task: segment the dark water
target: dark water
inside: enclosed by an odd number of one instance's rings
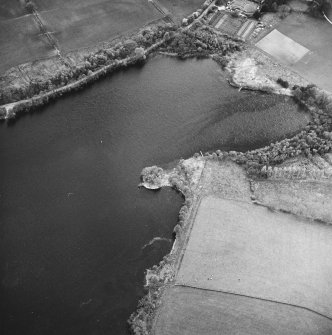
[[[1,329],[1,335],[26,334],[127,334],[126,320],[135,308],[142,291],[144,270],[159,261],[170,250],[171,244],[166,241],[160,241],[142,250],[143,246],[156,236],[170,238],[182,200],[178,194],[168,189],[156,193],[137,188],[142,167],[155,164],[162,165],[182,157],[186,158],[198,151],[218,148],[233,149],[253,148],[295,131],[307,122],[307,116],[286,98],[238,91],[229,87],[217,65],[209,60],[184,62],[169,58],[155,58],[142,68],[132,68],[114,75],[81,92],[62,99],[38,113],[22,117],[13,125],[1,124],[0,129],[0,207]]]

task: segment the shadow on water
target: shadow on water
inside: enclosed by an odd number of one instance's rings
[[[129,68],[97,82],[88,89],[66,96],[31,115],[26,115],[13,124],[2,124],[0,128],[1,222],[0,266],[1,284],[0,301],[2,330],[5,335],[24,334],[87,334],[128,334],[127,320],[143,293],[144,271],[161,260],[171,247],[172,232],[183,200],[180,195],[168,188],[155,193],[137,187],[142,167],[153,165],[167,166],[181,157],[186,158],[197,152],[215,149],[248,149],[295,132],[307,123],[308,118],[291,100],[278,96],[267,96],[250,92],[239,92],[228,86],[224,74],[212,60],[188,60],[184,62],[171,58],[155,57],[143,67]]]

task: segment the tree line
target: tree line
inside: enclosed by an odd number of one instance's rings
[[[248,151],[244,153],[235,151],[225,152],[218,150],[212,153],[208,152],[203,155],[210,159],[220,160],[228,158],[244,166],[249,174],[253,176],[261,176],[261,172],[263,167],[269,168],[277,165],[292,157],[303,155],[309,158],[317,154],[322,155],[332,150],[332,97],[314,85],[309,85],[305,87],[293,86],[293,92],[295,101],[308,111],[311,115],[312,119],[303,130],[290,139],[286,139],[273,143],[266,147],[254,150]],[[197,153],[193,156],[197,157],[201,156]]]

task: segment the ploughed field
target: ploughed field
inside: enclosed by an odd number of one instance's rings
[[[96,43],[114,38],[120,34],[135,30],[154,20],[161,18],[162,14],[151,4],[145,0],[114,0],[110,1],[104,0],[61,0],[49,1],[35,0],[40,15],[48,30],[58,41],[60,50],[64,52],[71,50],[95,45]],[[5,1],[1,1],[0,10],[0,75],[11,67],[27,62],[48,57],[54,54],[46,39],[41,36],[39,29],[32,16],[27,14],[22,1]]]

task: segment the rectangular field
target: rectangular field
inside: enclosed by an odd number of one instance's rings
[[[226,294],[221,292],[203,290],[187,287],[175,286],[168,289],[165,293],[156,321],[152,334],[157,335],[244,335],[310,335],[314,334],[327,335],[332,332],[332,321],[321,316],[306,310],[292,306],[278,304],[273,302],[254,299],[237,295]]]
[[[24,0],[1,0],[0,3],[0,22],[3,21],[12,19],[25,15],[26,13],[24,6]]]
[[[265,52],[269,54],[277,60],[282,63],[288,65],[292,65],[296,63],[306,55],[309,51],[308,49],[275,29],[258,42],[256,45]]]
[[[326,20],[312,17],[308,15],[301,15],[296,13],[292,13],[283,20],[277,29],[282,33],[291,38],[313,52],[309,59],[304,62],[300,61],[293,66],[293,69],[306,78],[332,94],[332,82],[331,78],[332,68],[332,40],[331,36],[332,32],[332,27]]]
[[[332,252],[332,227],[325,225],[310,222],[292,215],[270,211],[266,208],[246,202],[207,197],[202,200],[196,217],[179,271],[176,278],[176,284],[197,287],[197,288],[231,293],[294,305],[312,310],[332,318],[332,297],[328,293],[332,286],[332,265],[329,260]]]
[[[11,67],[23,63],[50,56],[53,51],[43,38],[39,34],[39,30],[32,18],[30,14],[19,18],[6,21],[0,21],[0,74],[3,73]]]
[[[60,49],[66,52],[70,50],[93,45],[99,42],[113,38],[118,35],[138,28],[151,21],[163,16],[157,11],[153,5],[143,0],[136,1],[130,0],[119,0],[107,1],[85,1],[77,7],[70,3],[41,13],[43,18],[47,22],[59,43]]]
[[[91,46],[105,40],[109,40],[120,34],[135,30],[154,20],[162,17],[155,7],[146,0],[35,0],[36,5],[41,17],[48,29],[58,41],[60,49],[65,52],[79,48]],[[10,2],[6,0],[4,5],[1,0],[0,13],[0,74],[14,66],[41,58],[45,58],[53,54],[49,46],[43,39],[31,15],[25,15],[24,2],[14,1]]]

